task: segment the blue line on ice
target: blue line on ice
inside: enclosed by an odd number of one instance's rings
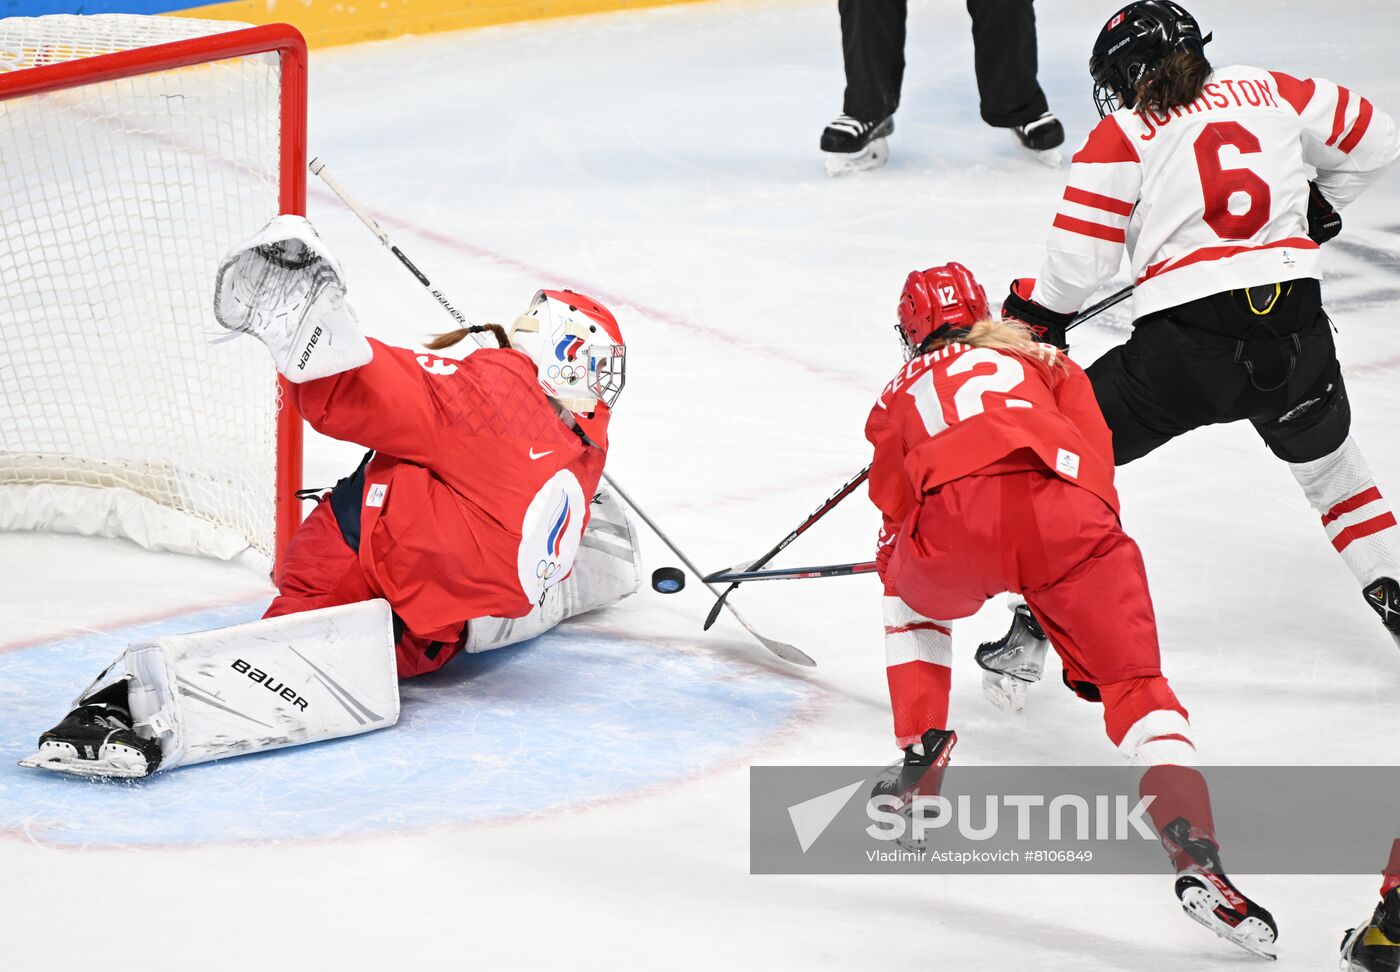
[[[134,784],[86,781],[20,769],[15,765],[96,673],[134,637],[198,630],[253,620],[261,608],[242,605],[0,654],[0,833],[19,833],[48,844],[117,846],[331,838],[491,820],[612,798],[687,777],[733,760],[799,713],[811,691],[802,682],[721,658],[565,627],[525,645],[456,659],[438,673],[401,683],[404,710],[397,727],[357,737],[180,769]]]

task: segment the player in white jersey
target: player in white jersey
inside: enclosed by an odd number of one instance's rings
[[[1197,426],[1248,419],[1297,479],[1329,536],[1393,638],[1400,644],[1400,530],[1350,432],[1350,407],[1320,291],[1320,245],[1341,230],[1337,211],[1354,201],[1400,154],[1396,123],[1368,99],[1334,82],[1245,66],[1213,68],[1203,54],[1208,38],[1188,11],[1168,0],[1138,0],[1114,14],[1099,35],[1089,63],[1101,119],[1075,157],[1038,278],[1015,281],[1002,309],[1063,346],[1064,331],[1091,294],[1117,272],[1126,252],[1136,284],[1133,335],[1086,368],[1113,438],[1116,464],[1130,462]],[[1347,958],[1357,970],[1396,969],[1400,962],[1400,869],[1389,867],[1376,920],[1351,940]],[[978,652],[991,684],[1012,682],[1017,664],[1044,651],[1044,636],[1023,604],[1008,635]]]

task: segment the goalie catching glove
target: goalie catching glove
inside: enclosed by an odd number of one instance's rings
[[[219,324],[232,331],[246,333],[260,339],[272,354],[277,371],[295,384],[349,371],[370,362],[374,352],[358,328],[355,314],[347,299],[343,272],[305,217],[282,215],[271,220],[258,234],[233,249],[221,262],[216,279],[214,311]]]
[[[1035,284],[1035,278],[1019,278],[1012,281],[1009,292],[1003,303],[1001,314],[1003,320],[1016,321],[1025,325],[1035,334],[1037,340],[1053,345],[1062,350],[1068,351],[1066,331],[1077,315],[1052,311],[1031,299]]]

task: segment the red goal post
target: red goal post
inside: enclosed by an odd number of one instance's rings
[[[302,427],[261,344],[239,337],[226,342],[212,315],[213,280],[220,255],[278,213],[305,214],[307,63],[306,43],[296,28],[132,15],[55,16],[0,19],[0,118],[8,151],[0,162],[0,201],[8,215],[0,234],[0,329],[7,347],[0,359],[0,400],[8,417],[0,431],[0,529],[36,529],[126,537],[149,547],[271,564],[280,558],[300,520]]]

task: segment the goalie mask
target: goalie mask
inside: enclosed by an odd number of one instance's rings
[[[535,296],[530,306],[511,326],[510,345],[525,353],[536,362],[540,387],[564,408],[573,413],[587,433],[587,420],[598,411],[607,412],[614,406],[624,386],[626,349],[616,320],[605,307],[588,297],[566,290],[540,290]]]
[[[905,359],[909,360],[923,353],[932,342],[942,340],[956,340],[966,336],[974,324],[991,316],[985,291],[965,265],[954,263],[909,273],[899,300],[897,330],[904,348]]]

